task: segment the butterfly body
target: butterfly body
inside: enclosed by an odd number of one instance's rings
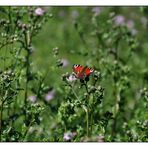
[[[94,70],[86,66],[85,66],[74,64],[73,66],[73,70],[75,74],[76,78],[80,79],[84,79],[85,77],[89,77],[94,71]]]

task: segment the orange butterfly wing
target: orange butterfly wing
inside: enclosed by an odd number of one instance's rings
[[[84,72],[85,72],[85,75],[88,76],[94,72],[94,70],[90,68],[87,67]]]
[[[90,68],[89,69],[86,65],[85,67],[80,65],[76,65],[76,63],[73,67],[73,71],[76,73],[76,77],[80,79],[82,79],[86,76],[88,76],[92,73],[93,73],[94,70]]]
[[[75,65],[77,64],[73,65],[73,71],[77,74],[81,72],[84,67],[80,65]]]

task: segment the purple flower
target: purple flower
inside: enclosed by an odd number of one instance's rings
[[[64,133],[64,137],[62,138],[66,141],[69,141],[73,139],[74,137],[75,135],[76,137],[76,132],[66,132],[68,133]]]
[[[63,63],[62,67],[66,67],[70,64],[69,63],[67,59],[61,59],[62,64]]]
[[[39,7],[35,9],[35,15],[40,16],[41,16],[46,12],[41,8]]]
[[[137,34],[137,30],[134,28],[134,21],[132,20],[128,20],[126,24],[127,28],[130,30],[132,35],[135,36]]]
[[[74,20],[75,19],[79,16],[79,15],[78,11],[74,10],[71,12],[71,15]]]
[[[99,7],[94,7],[92,8],[92,12],[93,12],[97,15],[99,15],[101,11],[101,8]]]
[[[125,17],[121,15],[117,15],[114,19],[115,24],[118,25],[124,25],[125,23]]]
[[[28,99],[30,102],[35,103],[37,99],[36,96],[29,96]]]
[[[53,99],[55,95],[55,91],[53,90],[49,91],[45,96],[45,99],[47,102]]]
[[[126,25],[127,25],[128,28],[131,29],[134,27],[134,23],[133,20],[128,20]]]
[[[72,74],[67,78],[66,78],[68,82],[72,82],[76,80],[77,78]]]

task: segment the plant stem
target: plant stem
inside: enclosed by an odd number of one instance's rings
[[[93,116],[90,112],[90,135],[92,132],[92,128],[93,120]]]
[[[89,137],[89,112],[87,107],[83,105],[84,106],[82,106],[86,114],[86,129],[87,137]]]
[[[92,115],[91,114],[89,115],[90,109],[87,105],[86,120],[87,118],[87,135],[88,137],[90,133],[91,135],[92,127]],[[87,82],[84,83],[86,89],[87,95],[86,99],[88,100],[86,100],[88,103],[89,106],[89,98],[88,97],[90,94],[88,90]],[[91,122],[90,127],[91,131],[89,131],[89,118],[90,116],[90,124]]]
[[[114,113],[115,115],[112,128],[112,137],[114,138],[116,131],[116,124],[117,120],[116,122],[117,118],[117,117],[119,109],[120,93],[119,91],[118,93],[118,89],[115,83],[115,93],[114,91],[115,95],[115,108]]]
[[[23,141],[25,141],[25,139],[29,130],[31,126],[34,121],[34,118],[29,124],[25,132],[23,137]]]
[[[73,93],[77,100],[81,103],[80,99],[79,98],[75,92],[72,85],[70,83],[69,86],[70,86]]]
[[[25,104],[26,105],[28,93],[27,88],[28,90],[28,81],[29,67],[29,56],[27,51],[26,62],[27,65],[26,70],[26,78],[25,91],[25,98],[24,102]]]
[[[31,41],[31,37],[29,31],[27,31],[24,33],[25,37],[25,50],[27,51],[26,60],[26,77],[25,92],[25,97],[24,101],[25,109],[25,111],[27,107],[27,103],[28,91],[28,86],[29,78],[30,64],[29,66],[30,62],[30,51]],[[25,114],[25,120],[26,118],[26,112]]]
[[[2,99],[1,103],[0,116],[0,140],[1,142],[2,130],[2,126],[3,114],[3,105],[4,103]]]
[[[82,106],[82,107],[84,110],[86,114],[86,128],[87,138],[89,135],[89,108],[83,105]],[[75,92],[71,84],[70,86],[71,88],[73,93],[78,101],[81,103],[80,99],[79,98]],[[85,83],[86,90],[87,88],[87,94],[88,92],[87,86]]]
[[[88,86],[87,88],[87,83],[88,82],[84,83],[86,90],[86,91],[89,96]]]
[[[87,108],[86,117],[87,123],[86,121],[87,125],[87,138],[89,135],[89,113]]]

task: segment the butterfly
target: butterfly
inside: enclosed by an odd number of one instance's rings
[[[73,72],[75,73],[75,77],[79,79],[84,79],[85,77],[89,77],[94,71],[94,69],[89,68],[89,67],[75,64],[73,66]]]

